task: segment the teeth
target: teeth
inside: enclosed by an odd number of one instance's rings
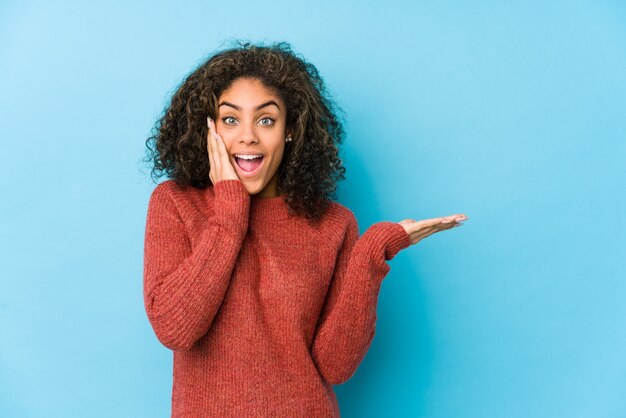
[[[238,158],[250,160],[257,158],[262,158],[262,155],[235,155],[236,158]]]

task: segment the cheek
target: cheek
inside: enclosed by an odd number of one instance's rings
[[[273,165],[276,167],[278,167],[281,163],[284,156],[284,149],[279,149],[277,150],[276,150],[273,157],[274,157],[274,160]]]
[[[223,141],[225,147],[230,156],[231,152],[231,149],[234,142],[232,139],[227,136],[225,137],[221,135],[223,134],[219,134]]]
[[[284,152],[285,147],[284,142],[285,138],[278,135],[272,135],[272,137],[266,138],[267,149],[271,153],[273,160],[280,160]]]

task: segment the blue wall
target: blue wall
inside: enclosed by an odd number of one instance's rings
[[[398,254],[383,285],[378,308],[377,333],[369,353],[353,378],[336,389],[344,417],[568,417],[626,417],[626,225],[625,206],[626,3],[619,1],[478,1],[433,2],[316,2],[307,7],[304,2],[112,2],[87,5],[82,2],[0,2],[0,182],[2,229],[0,236],[0,415],[4,417],[167,417],[170,411],[172,353],[157,341],[145,315],[142,296],[143,235],[149,194],[154,187],[141,161],[148,132],[175,87],[200,60],[230,39],[285,40],[317,66],[348,117],[348,138],[342,151],[348,172],[338,199],[356,213],[362,231],[377,220],[423,219],[463,212],[470,217],[465,226],[434,235]]]

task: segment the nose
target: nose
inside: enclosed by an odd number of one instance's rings
[[[254,124],[244,124],[244,127],[242,132],[241,135],[240,143],[247,144],[254,144],[258,143],[258,138],[255,131],[255,127]]]

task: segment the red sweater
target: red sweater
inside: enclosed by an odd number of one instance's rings
[[[339,407],[332,385],[344,383],[353,375],[369,348],[375,333],[376,309],[380,285],[391,267],[385,262],[410,245],[409,236],[398,222],[376,222],[360,238],[356,217],[344,206],[334,201],[319,224],[314,227],[303,217],[290,215],[283,196],[264,198],[249,194],[240,180],[223,180],[205,189],[179,186],[171,179],[156,186],[150,197],[146,223],[144,255],[144,302],[148,318],[159,341],[173,352],[172,417],[339,417]]]

